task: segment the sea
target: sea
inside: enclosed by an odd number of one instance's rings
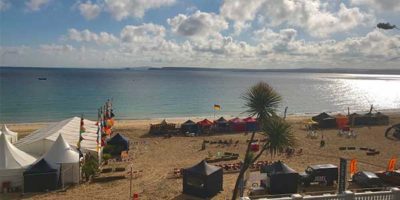
[[[309,115],[325,112],[333,113],[340,112],[347,113],[348,109],[352,112],[368,111],[373,104],[374,111],[386,112],[400,110],[400,75],[380,74],[297,73],[289,72],[259,72],[225,71],[162,70],[94,69],[38,68],[22,68],[0,67],[0,123],[52,122],[75,116],[83,116],[90,119],[96,119],[98,109],[108,99],[112,99],[114,112],[117,119],[182,118],[189,118],[195,116],[213,117],[224,116],[246,116],[244,102],[241,97],[248,88],[260,81],[264,81],[271,85],[284,99],[278,111],[281,116],[286,106],[288,115]],[[213,109],[214,104],[221,105],[221,110],[217,111]],[[47,80],[38,80],[45,77]]]

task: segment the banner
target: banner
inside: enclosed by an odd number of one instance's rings
[[[357,171],[357,161],[356,159],[352,159],[350,162],[350,176],[352,177]]]
[[[395,170],[397,160],[394,156],[393,158],[389,160],[387,171],[391,171],[391,172]]]

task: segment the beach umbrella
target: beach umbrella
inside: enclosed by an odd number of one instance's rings
[[[319,123],[317,122],[312,119],[308,119],[304,121],[305,124],[310,125],[316,125]]]

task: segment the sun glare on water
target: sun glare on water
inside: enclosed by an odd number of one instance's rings
[[[338,80],[338,83],[348,90],[343,92],[343,98],[352,101],[357,101],[361,109],[365,110],[367,108],[372,104],[377,108],[400,108],[400,75],[360,75],[347,75],[343,78]]]

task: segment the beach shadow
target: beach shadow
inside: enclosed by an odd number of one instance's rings
[[[188,195],[184,194],[181,194],[177,196],[170,200],[207,200],[212,198],[201,198]]]
[[[140,135],[139,138],[162,138],[165,136],[159,135],[153,135],[149,133],[145,133],[147,134]]]

